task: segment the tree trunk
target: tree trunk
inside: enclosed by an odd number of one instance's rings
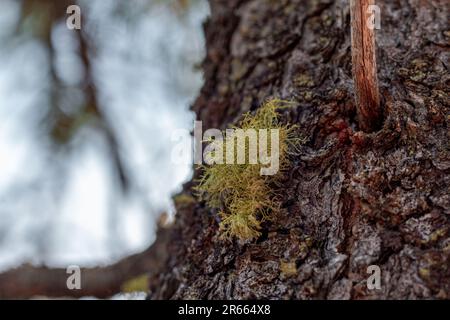
[[[283,195],[281,211],[273,213],[272,220],[264,224],[261,237],[253,242],[225,241],[219,238],[217,213],[195,198],[192,191],[193,183],[185,184],[183,201],[176,201],[177,217],[170,234],[169,258],[161,274],[152,278],[149,298],[242,299],[363,299],[450,298],[450,170],[449,47],[448,0],[377,0],[381,10],[381,30],[376,30],[378,77],[382,99],[383,123],[371,134],[364,133],[358,124],[352,75],[349,0],[211,0],[211,18],[205,25],[207,55],[203,65],[205,84],[193,108],[205,128],[224,128],[236,122],[244,112],[254,110],[269,96],[295,101],[294,107],[283,112],[284,121],[297,124],[301,135],[307,138],[298,155],[292,158],[291,168],[284,175],[284,185],[278,190]],[[367,267],[377,264],[381,271],[381,289],[369,290],[367,286]]]

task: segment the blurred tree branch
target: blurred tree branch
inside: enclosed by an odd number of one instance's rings
[[[0,299],[27,299],[40,296],[51,297],[71,297],[76,298],[88,296],[93,296],[99,298],[107,298],[122,291],[124,283],[129,280],[144,274],[157,274],[164,265],[167,257],[167,245],[169,237],[169,228],[160,227],[157,233],[156,242],[144,251],[127,257],[114,264],[105,267],[81,268],[81,290],[69,290],[66,285],[67,279],[70,275],[66,273],[66,269],[62,268],[49,268],[45,266],[38,267],[27,264],[0,274]]]
[[[56,53],[52,39],[52,31],[55,26],[66,18],[66,8],[74,2],[63,0],[58,1],[50,0],[25,0],[22,4],[22,11],[19,23],[19,29],[29,33],[34,37],[40,39],[47,49],[49,57],[50,85],[50,107],[47,117],[49,128],[50,138],[58,145],[65,146],[84,125],[91,125],[102,133],[111,156],[111,161],[119,179],[122,191],[126,193],[129,188],[129,181],[125,166],[120,153],[120,145],[113,125],[100,105],[97,96],[97,90],[92,68],[92,61],[94,54],[93,45],[84,29],[75,31],[79,46],[79,55],[84,67],[84,79],[81,88],[85,97],[84,106],[75,112],[68,114],[61,106],[62,91],[67,89],[58,76],[55,68],[56,62]]]
[[[87,102],[86,103],[86,112],[94,116],[98,123],[97,127],[103,132],[112,157],[112,161],[119,177],[122,189],[123,192],[127,192],[129,188],[129,183],[124,164],[120,154],[120,146],[112,125],[107,117],[99,105],[97,97],[91,63],[89,42],[85,33],[81,30],[77,31],[80,47],[80,56],[85,68],[85,93]]]

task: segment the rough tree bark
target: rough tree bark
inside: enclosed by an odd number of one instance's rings
[[[263,100],[271,96],[295,100],[295,107],[282,114],[285,120],[299,125],[299,133],[308,138],[284,178],[282,209],[274,214],[273,220],[264,225],[263,234],[258,240],[248,243],[220,241],[216,213],[199,201],[177,201],[177,220],[170,232],[169,258],[161,273],[152,277],[149,299],[174,298],[243,299],[253,298],[308,299],[450,298],[450,161],[449,50],[450,28],[448,23],[449,5],[447,0],[376,0],[381,9],[381,30],[377,30],[378,75],[383,103],[384,121],[379,130],[368,134],[361,131],[357,121],[351,65],[349,0],[211,0],[211,18],[205,25],[207,56],[203,64],[206,82],[193,108],[205,127],[223,128],[236,121],[243,112],[256,109]],[[366,284],[368,265],[381,266],[382,290],[368,290]],[[193,183],[184,187],[183,195],[191,196]]]

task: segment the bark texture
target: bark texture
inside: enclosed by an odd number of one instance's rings
[[[282,114],[285,120],[299,125],[299,134],[307,138],[284,178],[282,207],[264,227],[263,234],[257,241],[246,243],[220,241],[217,213],[191,198],[193,183],[185,185],[183,201],[177,201],[177,218],[170,235],[169,258],[162,272],[152,278],[149,298],[228,299],[382,299],[450,298],[450,159],[449,50],[450,28],[448,23],[449,5],[447,0],[381,0],[376,2],[381,8],[381,30],[377,30],[378,77],[384,102],[384,122],[378,131],[368,134],[361,131],[357,122],[352,75],[349,0],[211,0],[211,18],[205,25],[207,56],[203,64],[206,82],[193,108],[205,127],[224,128],[237,120],[242,113],[257,108],[263,100],[271,96],[295,100],[295,107]],[[366,284],[368,265],[378,265],[381,269],[381,290],[368,290]]]

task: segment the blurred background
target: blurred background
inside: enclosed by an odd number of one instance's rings
[[[170,158],[173,143],[170,138],[173,130],[183,128],[191,131],[194,115],[188,110],[202,84],[202,76],[198,66],[204,56],[204,42],[202,24],[210,11],[205,0],[0,0],[0,271],[28,262],[63,267],[73,263],[82,266],[103,265],[144,249],[154,241],[156,222],[161,213],[172,213],[172,195],[181,189],[181,185],[191,177],[191,164],[175,165]],[[69,30],[66,25],[66,7],[73,4],[81,7],[81,31]]]

